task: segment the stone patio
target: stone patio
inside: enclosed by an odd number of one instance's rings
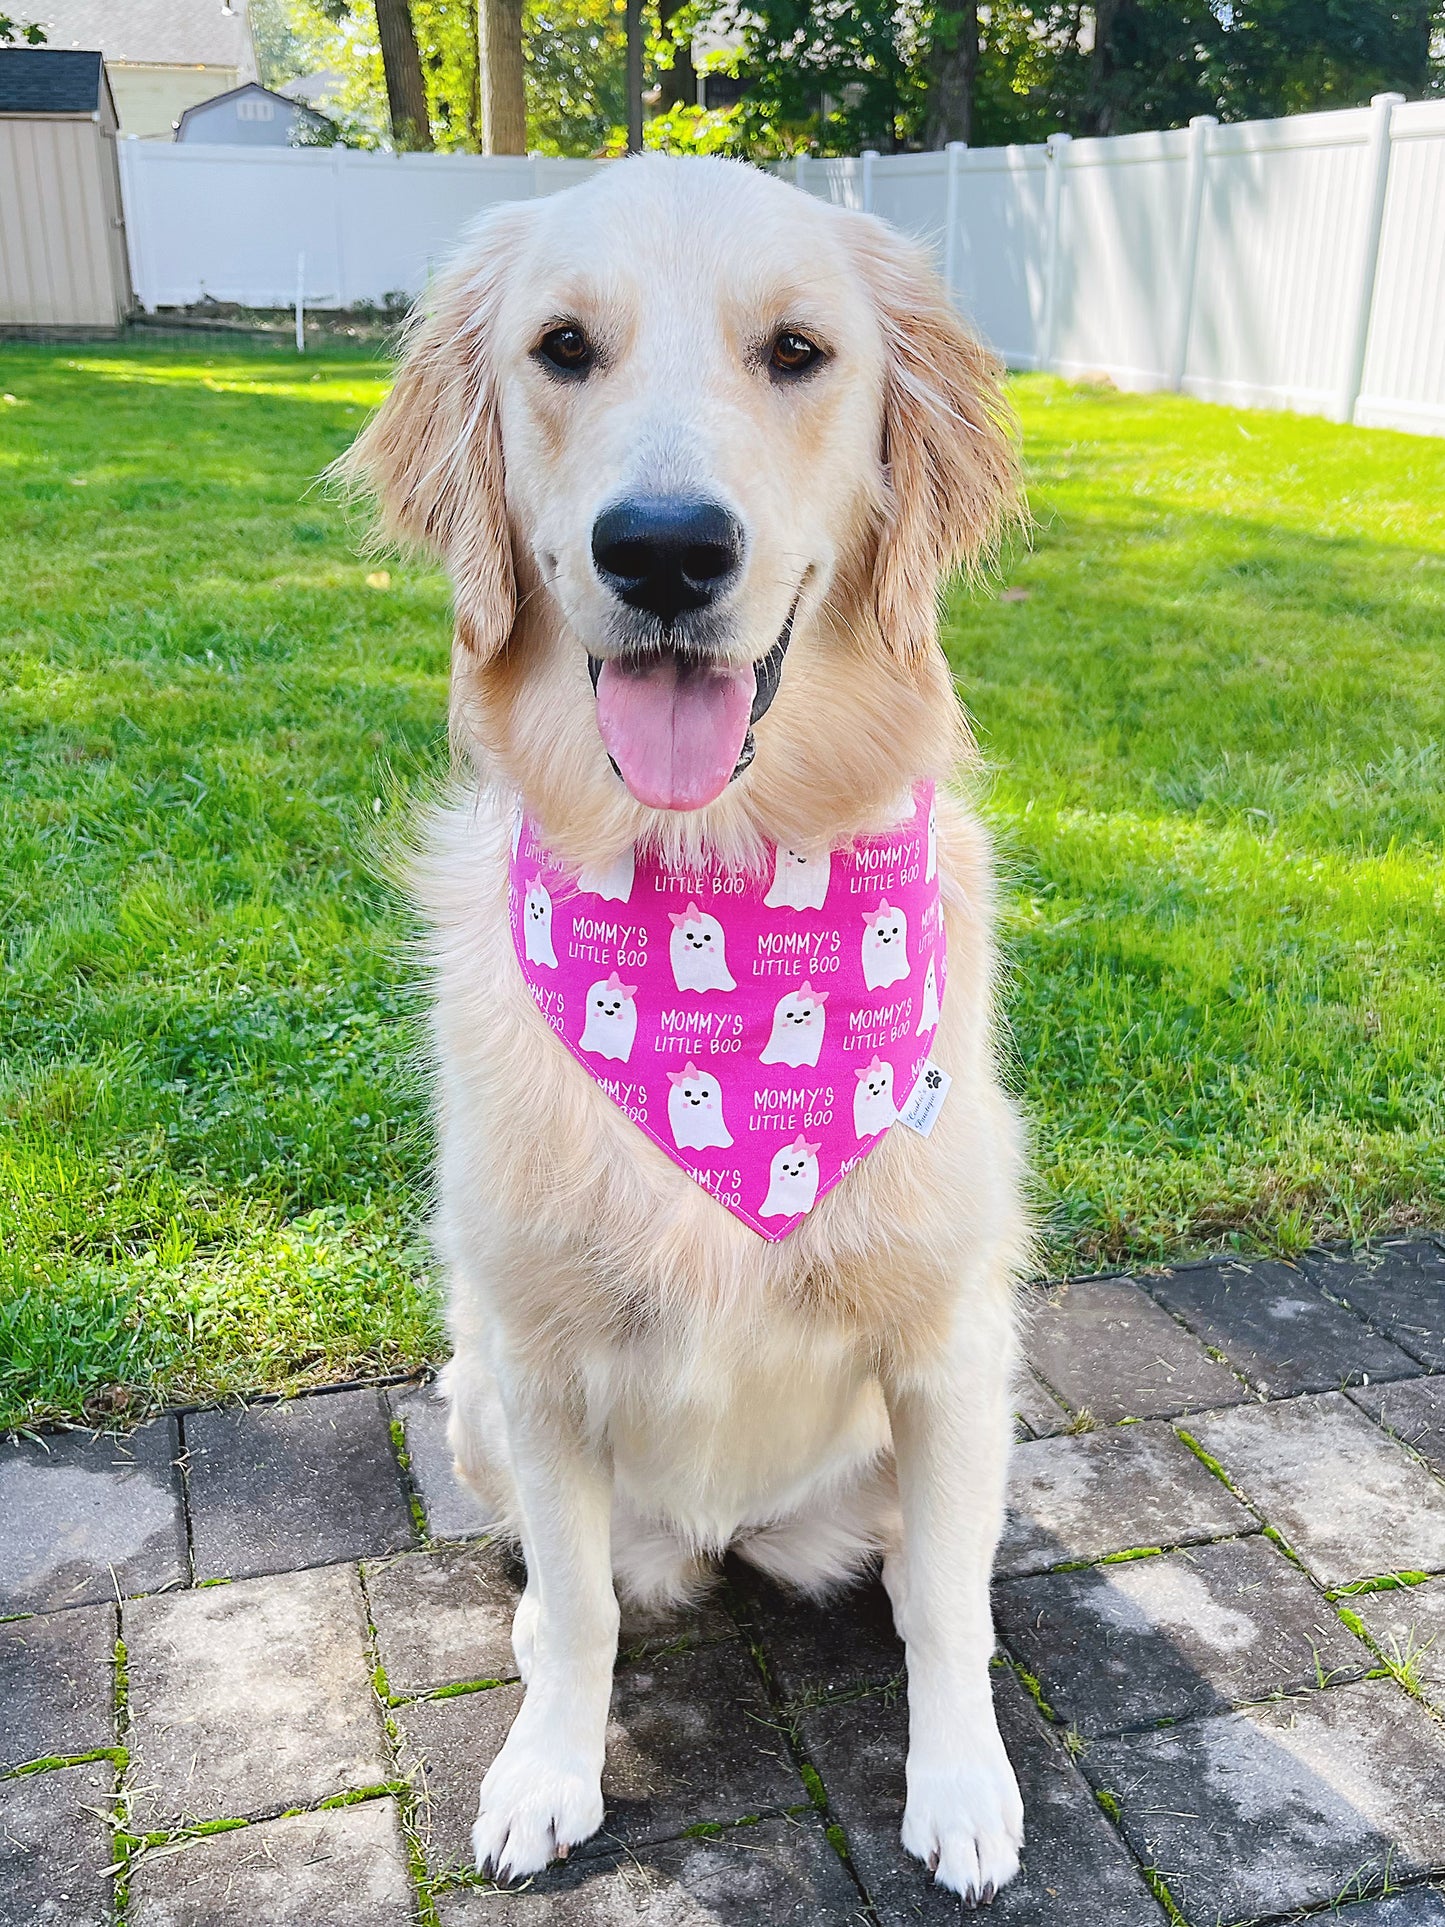
[[[430,1385],[357,1388],[154,1420],[127,1439],[73,1432],[0,1444],[0,1927],[514,1927],[898,1927],[959,1917],[898,1845],[906,1719],[901,1655],[877,1584],[822,1609],[784,1599],[742,1568],[683,1626],[624,1625],[609,1744],[606,1828],[567,1864],[512,1892],[478,1883],[465,1864],[477,1785],[519,1702],[508,1633],[521,1575],[452,1474]],[[1315,1917],[1354,1927],[1445,1927],[1445,1780],[1445,1240],[1420,1237],[1286,1263],[1221,1262],[1034,1291],[1009,1524],[998,1562],[996,1701],[1026,1800],[1024,1872],[990,1910],[999,1927],[1206,1927]]]

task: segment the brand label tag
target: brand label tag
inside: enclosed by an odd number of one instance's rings
[[[930,1135],[939,1112],[951,1086],[952,1078],[930,1059],[925,1063],[909,1098],[899,1113],[898,1121],[909,1129],[925,1137]]]

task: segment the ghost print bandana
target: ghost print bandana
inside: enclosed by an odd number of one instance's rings
[[[896,828],[823,856],[775,850],[771,878],[675,871],[629,849],[612,864],[570,875],[554,862],[519,809],[514,827],[509,910],[518,962],[538,1009],[569,1051],[627,1116],[719,1202],[768,1241],[779,1241],[888,1133],[928,1060],[945,985],[945,940],[939,896],[934,795],[928,785],[915,792],[913,814]]]

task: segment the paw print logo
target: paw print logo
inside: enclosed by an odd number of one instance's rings
[[[936,1090],[940,1087],[942,1080],[941,1073],[936,1069],[929,1069],[925,1075],[925,1083],[930,1090]]]

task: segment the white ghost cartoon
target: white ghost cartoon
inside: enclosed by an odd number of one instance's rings
[[[931,881],[936,877],[938,861],[937,836],[937,816],[936,799],[930,798],[927,824],[925,881]]]
[[[731,991],[737,988],[726,963],[724,932],[716,917],[701,910],[697,903],[689,902],[683,913],[669,913],[673,927],[670,943],[670,960],[677,990],[714,990]]]
[[[930,955],[925,976],[920,1011],[915,1034],[920,1035],[938,1026],[940,1015],[935,956]]]
[[[905,979],[909,973],[907,953],[907,919],[902,910],[892,908],[884,898],[876,910],[863,912],[865,927],[862,942],[861,959],[865,985],[871,991]]]
[[[524,955],[527,960],[554,969],[559,966],[553,946],[552,931],[553,906],[551,898],[539,877],[534,877],[527,885],[523,908]]]
[[[859,1068],[855,1073],[857,1081],[854,1098],[854,1119],[855,1133],[859,1139],[873,1136],[889,1128],[896,1120],[897,1114],[893,1098],[893,1066],[874,1055],[869,1066]]]
[[[816,1200],[820,1176],[817,1155],[820,1145],[808,1143],[801,1134],[793,1143],[775,1154],[770,1165],[768,1193],[758,1213],[762,1217],[789,1217],[810,1211]]]
[[[696,1149],[731,1146],[733,1140],[727,1128],[722,1109],[722,1092],[718,1080],[712,1074],[700,1071],[690,1060],[681,1072],[668,1072],[670,1088],[668,1103],[669,1124],[677,1147]]]
[[[629,845],[610,862],[584,866],[579,874],[578,885],[581,890],[604,899],[626,903],[630,900],[635,874],[635,853],[633,845]]]
[[[831,877],[831,858],[828,852],[810,856],[778,845],[776,852],[774,876],[763,902],[770,908],[823,909]]]
[[[827,991],[815,991],[806,980],[798,989],[783,996],[775,1007],[770,1038],[759,1057],[763,1064],[818,1065],[825,1030]]]
[[[611,1059],[628,1062],[636,1037],[637,1013],[634,998],[636,987],[622,984],[614,971],[607,980],[593,983],[586,992],[586,1015],[580,1042],[581,1048]]]

